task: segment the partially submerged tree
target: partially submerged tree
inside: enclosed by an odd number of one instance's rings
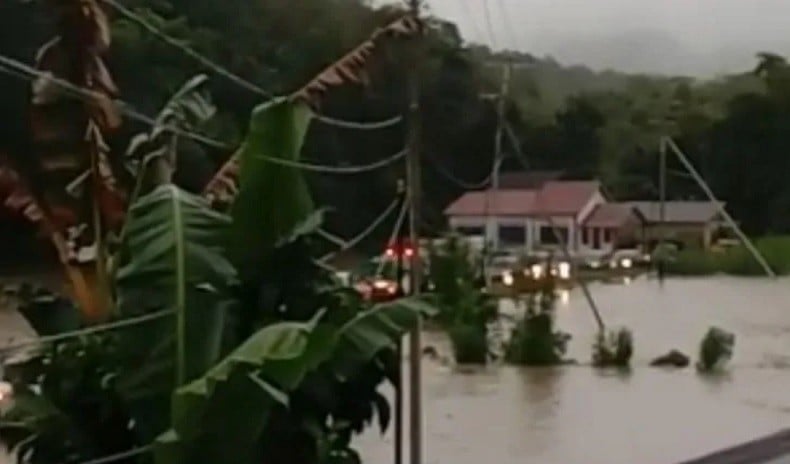
[[[521,296],[517,300],[524,312],[522,317],[516,324],[506,348],[506,361],[512,364],[530,366],[542,366],[562,364],[571,335],[564,332],[555,330],[554,323],[556,294],[553,278],[542,279],[542,285],[539,291]]]
[[[721,368],[732,358],[735,341],[735,335],[717,327],[712,327],[708,331],[701,342],[697,367],[701,372],[710,372]]]
[[[628,367],[633,353],[633,336],[630,330],[626,328],[620,328],[616,330],[602,331],[597,334],[593,347],[593,365],[597,367]]]
[[[468,244],[458,235],[450,235],[443,238],[442,243],[430,250],[430,277],[434,287],[431,300],[439,310],[438,321],[447,330],[452,343],[456,362],[460,364],[485,364],[489,358],[488,325],[496,319],[498,312],[498,305],[496,299],[482,291],[479,286],[481,278],[479,260],[472,252]]]

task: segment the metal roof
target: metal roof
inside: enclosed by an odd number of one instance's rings
[[[696,201],[669,201],[665,203],[665,222],[670,223],[706,223],[716,219],[719,214],[719,209],[724,206],[724,203],[719,203]],[[660,202],[627,202],[623,204],[636,208],[645,218],[649,222],[661,222],[660,213],[661,209]]]
[[[539,190],[531,189],[506,189],[468,192],[460,197],[445,210],[445,214],[451,216],[484,216],[488,214],[502,216],[529,216],[574,215],[579,214],[600,189],[600,184],[596,181],[548,181]]]
[[[618,228],[626,224],[631,218],[642,219],[641,213],[637,209],[625,204],[615,203],[605,203],[597,206],[584,222],[585,226],[593,227],[612,228]]]

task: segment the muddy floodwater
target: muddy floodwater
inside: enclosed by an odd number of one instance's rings
[[[667,280],[662,287],[654,280],[640,279],[625,285],[593,284],[590,288],[608,326],[627,325],[634,333],[635,351],[631,372],[599,371],[583,365],[545,369],[524,369],[496,366],[465,374],[433,361],[424,360],[425,463],[434,464],[672,464],[790,427],[790,280],[709,278]],[[701,338],[712,324],[736,333],[735,355],[725,375],[701,376],[692,368],[674,371],[647,367],[649,360],[674,348],[696,357]],[[574,335],[567,355],[581,362],[589,361],[596,324],[580,291],[572,291],[558,300],[558,327]],[[393,462],[392,434],[367,433],[359,441],[364,463],[384,464]],[[447,353],[447,342],[438,334],[426,334],[426,341]],[[503,301],[502,312],[513,312],[513,306]]]

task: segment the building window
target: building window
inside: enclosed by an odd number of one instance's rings
[[[484,236],[484,227],[465,226],[463,227],[457,227],[456,230],[458,233],[464,236]]]
[[[564,227],[560,227],[542,226],[540,230],[540,236],[542,244],[558,245],[562,243],[568,243],[568,230]],[[558,235],[561,240],[562,241],[558,240]]]
[[[499,226],[499,237],[500,241],[504,244],[517,245],[524,245],[526,241],[526,231],[525,227],[521,226]]]
[[[603,238],[604,243],[611,243],[613,240],[613,235],[614,237],[613,230],[611,229],[604,229],[604,240]]]
[[[590,237],[590,235],[591,229],[586,227],[582,229],[582,242],[586,245],[590,243],[591,242]]]

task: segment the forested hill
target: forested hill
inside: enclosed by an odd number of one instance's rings
[[[746,68],[743,74],[708,82],[590,70],[523,53],[493,53],[482,47],[467,44],[454,25],[435,17],[428,37],[422,75],[425,222],[426,232],[442,228],[441,209],[468,185],[487,177],[493,156],[496,113],[493,101],[480,95],[498,91],[501,71],[496,64],[510,59],[515,67],[507,116],[534,168],[560,168],[575,176],[600,176],[614,195],[639,198],[652,193],[655,175],[654,153],[658,134],[676,134],[718,191],[752,232],[786,230],[790,221],[771,214],[772,208],[790,206],[790,188],[779,174],[785,166],[783,151],[790,142],[784,123],[790,120],[790,89],[786,62],[775,56],[765,56],[759,76]],[[118,0],[148,23],[274,95],[292,91],[374,31],[402,13],[394,8],[372,8],[364,0]],[[233,145],[246,132],[251,108],[266,98],[206,69],[132,20],[110,9],[113,43],[106,59],[120,90],[120,97],[145,113],[154,115],[171,94],[195,73],[206,72],[211,76],[209,92],[218,110],[216,116],[198,131]],[[318,203],[330,207],[329,228],[347,238],[364,229],[392,200],[397,180],[404,175],[402,165],[354,176],[309,175]],[[321,109],[325,114],[350,120],[367,121],[386,119],[405,111],[407,62],[402,47],[394,45],[381,51],[370,72],[371,85],[334,91]],[[331,165],[360,165],[386,158],[404,147],[405,125],[363,132],[315,123],[308,137],[303,156],[312,163]],[[0,1],[0,53],[33,64],[36,50],[51,37],[51,2],[6,0]],[[0,152],[18,160],[32,155],[26,150],[29,83],[0,73]],[[192,143],[182,144],[176,179],[188,188],[198,189],[229,153]],[[144,127],[127,120],[122,131],[108,142],[120,157],[130,137]],[[670,185],[672,195],[688,197],[699,193],[682,178]],[[730,173],[730,167],[748,159],[756,171],[743,177]],[[378,239],[388,236],[391,220],[376,234]],[[521,168],[511,160],[506,169]]]

